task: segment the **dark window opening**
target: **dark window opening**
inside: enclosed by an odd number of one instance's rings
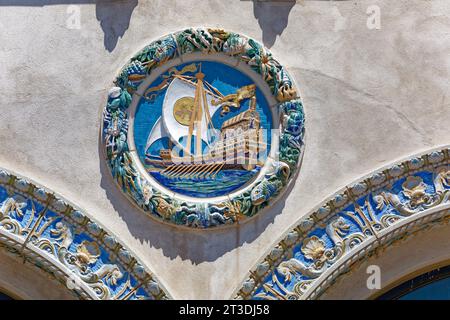
[[[450,300],[450,266],[439,268],[423,274],[412,279],[392,289],[378,298],[380,300]]]

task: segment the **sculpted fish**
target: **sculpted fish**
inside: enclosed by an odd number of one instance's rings
[[[290,174],[289,166],[285,163],[280,161],[268,160],[272,162],[271,167],[266,174],[264,179],[255,186],[252,190],[250,196],[251,201],[255,205],[259,205],[270,199],[273,195],[274,196],[287,180]]]
[[[278,190],[282,185],[282,183],[278,180],[272,181],[265,179],[264,179],[252,189],[250,197],[253,204],[255,205],[259,205],[270,199]]]

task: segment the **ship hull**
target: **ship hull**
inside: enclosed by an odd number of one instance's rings
[[[247,170],[251,170],[257,165],[259,165],[259,162],[255,160],[253,161],[248,161],[248,159],[237,159],[227,160],[230,162],[222,161],[205,161],[197,162],[193,161],[191,162],[187,161],[183,162],[158,160],[146,159],[145,163],[155,168],[148,168],[149,171],[158,171],[167,168],[171,166],[184,165],[199,165],[197,166],[206,165],[219,164],[223,164],[222,168],[223,170],[232,169]]]

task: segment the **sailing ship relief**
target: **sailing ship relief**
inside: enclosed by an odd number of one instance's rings
[[[257,94],[257,88],[248,77],[238,71],[220,63],[204,61],[187,65],[180,69],[174,68],[164,77],[164,81],[156,87],[165,92],[161,105],[160,116],[155,120],[146,140],[141,158],[148,173],[159,182],[175,192],[197,197],[212,197],[226,194],[243,186],[254,178],[264,163],[269,149],[267,138],[271,121],[266,100],[261,93]],[[150,87],[143,96],[155,98],[155,87]],[[232,76],[237,85],[227,80],[227,76]],[[155,146],[165,146],[155,150]]]

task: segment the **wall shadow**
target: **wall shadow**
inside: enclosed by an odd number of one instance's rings
[[[199,230],[179,227],[158,221],[147,216],[138,208],[132,205],[116,184],[111,175],[103,156],[103,146],[101,142],[97,144],[100,157],[99,166],[101,174],[100,187],[104,190],[107,197],[114,209],[123,221],[131,235],[142,243],[162,250],[164,255],[172,259],[179,257],[197,264],[207,261],[215,261],[226,253],[231,251],[245,244],[255,241],[283,210],[286,199],[294,186],[296,176],[283,194],[274,204],[253,218],[240,224],[231,226]],[[133,11],[138,4],[138,0],[0,0],[0,6],[21,6],[40,7],[56,5],[96,4],[96,16],[104,33],[104,45],[106,50],[113,51],[117,44],[119,38],[123,36],[128,28]],[[268,12],[258,12],[267,28]],[[287,25],[287,16],[285,12],[285,20]],[[89,213],[95,217],[95,213]]]
[[[303,6],[308,2],[330,2],[330,5],[333,5],[333,2],[337,2],[350,1],[348,0],[251,0],[253,3],[253,7],[254,17],[257,19],[262,32],[262,41],[267,48],[271,48],[275,43],[277,36],[281,35],[287,26],[290,12],[295,5]],[[240,0],[243,1],[250,1],[248,0]]]
[[[281,35],[287,26],[288,22],[289,13],[296,3],[296,0],[270,1],[253,0],[253,9],[254,15],[257,20],[262,31],[262,41],[267,48],[271,48],[275,43],[277,36]]]
[[[98,145],[100,158],[101,186],[114,209],[126,224],[130,233],[143,244],[149,245],[163,251],[163,255],[172,259],[179,257],[184,260],[188,260],[195,264],[215,261],[226,253],[231,251],[241,246],[245,243],[252,243],[266,229],[268,225],[274,222],[275,217],[283,211],[286,199],[294,186],[297,179],[298,171],[281,197],[268,209],[261,212],[256,216],[240,224],[208,229],[195,229],[177,226],[162,222],[155,218],[147,216],[142,210],[133,205],[131,201],[122,192],[113,179],[105,160],[101,141]]]
[[[123,37],[123,36],[129,27],[131,16],[138,3],[138,0],[0,0],[0,6],[36,6],[41,7],[55,5],[75,5],[96,4],[96,17],[99,22],[104,34],[104,45],[105,49],[111,52],[115,49],[119,38]]]
[[[122,38],[129,27],[131,16],[138,3],[138,0],[96,0],[96,17],[99,22],[104,34],[104,46],[107,51],[112,52],[116,46],[119,38]]]

